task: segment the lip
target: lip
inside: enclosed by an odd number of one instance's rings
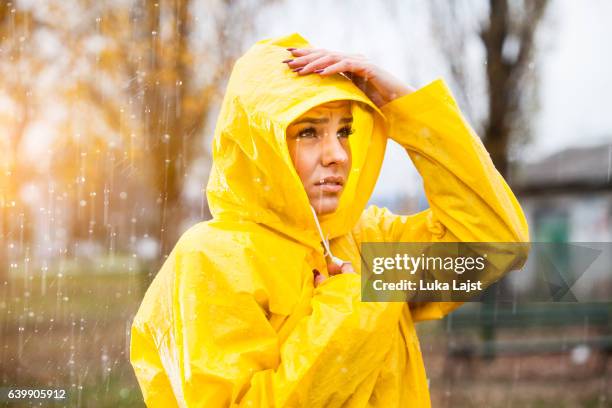
[[[336,193],[340,192],[343,188],[343,185],[335,184],[319,184],[315,186],[321,190],[321,191],[326,192],[332,193]]]
[[[340,176],[329,176],[324,178],[323,178],[315,183],[315,186],[325,192],[335,193],[340,192],[343,188],[344,182],[344,178]]]

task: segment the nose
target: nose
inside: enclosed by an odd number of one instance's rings
[[[322,148],[321,161],[324,166],[328,166],[334,164],[344,164],[348,159],[348,154],[345,147],[336,136],[332,133],[327,133],[323,139]]]

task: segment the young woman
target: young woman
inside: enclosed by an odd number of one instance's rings
[[[217,125],[213,146],[213,166],[206,192],[213,219],[193,226],[181,238],[147,292],[132,326],[131,359],[147,406],[215,407],[236,406],[269,407],[429,407],[428,386],[414,324],[419,321],[440,318],[461,304],[455,303],[360,302],[361,242],[527,242],[528,230],[521,208],[475,134],[463,118],[451,94],[441,79],[415,91],[363,58],[313,48],[297,34],[257,43],[234,65]],[[415,215],[396,215],[384,208],[366,206],[380,170],[388,136],[403,146],[422,177],[430,208]]]

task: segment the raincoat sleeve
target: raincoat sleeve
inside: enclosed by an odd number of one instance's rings
[[[177,253],[173,286],[171,327],[167,333],[133,333],[133,361],[148,407],[184,406],[189,407],[291,407],[298,406],[317,407],[338,406],[355,395],[371,389],[388,350],[396,339],[401,303],[360,303],[360,278],[355,274],[332,277],[303,296],[305,310],[297,310],[292,313],[296,321],[286,323],[290,329],[280,331],[272,322],[280,317],[267,309],[268,299],[264,289],[244,290],[235,271],[227,271],[232,262],[220,264],[218,259],[214,262],[201,252]]]
[[[491,158],[478,137],[463,117],[450,91],[442,80],[437,80],[413,93],[398,98],[381,108],[388,121],[388,136],[404,147],[421,176],[430,208],[414,215],[395,215],[385,208],[369,207],[367,217],[374,220],[385,242],[529,242],[528,228],[522,209],[508,185],[493,165]],[[411,306],[415,320],[440,318],[462,303],[440,303]],[[523,246],[517,249],[518,264],[524,263],[527,255]]]

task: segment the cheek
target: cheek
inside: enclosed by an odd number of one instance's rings
[[[315,170],[317,162],[316,152],[311,148],[307,146],[301,145],[303,146],[296,146],[292,156],[294,164],[296,171],[303,183],[307,182],[311,180]]]
[[[352,158],[350,146],[347,146],[345,149],[347,156],[348,159],[347,160],[344,167],[347,176],[350,171],[352,164]]]

